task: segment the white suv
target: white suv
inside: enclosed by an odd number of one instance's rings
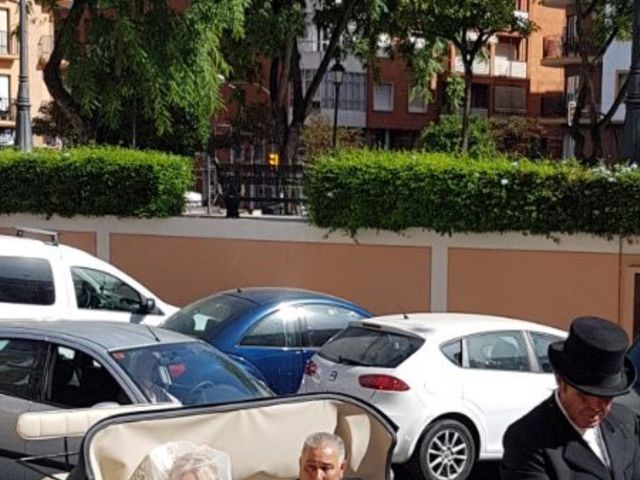
[[[164,302],[135,280],[113,266],[81,250],[58,244],[56,233],[34,230],[18,229],[18,235],[28,232],[48,235],[52,241],[46,242],[39,240],[0,235],[0,319],[31,319],[44,320],[59,319],[114,320],[157,325],[178,309]]]

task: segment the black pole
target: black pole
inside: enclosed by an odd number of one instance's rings
[[[28,48],[27,23],[26,0],[20,0],[20,56],[18,97],[16,102],[17,106],[16,129],[15,145],[18,146],[21,152],[32,152],[32,138],[28,81]]]
[[[640,0],[634,0],[633,15],[632,47],[631,60],[626,98],[626,109],[622,148],[622,155],[624,159],[628,159],[631,163],[636,164],[640,163],[640,52]]]
[[[336,149],[337,135],[338,108],[339,104],[339,96],[340,88],[341,84],[337,82],[335,84],[335,94],[334,113],[333,134],[332,145],[334,150]]]

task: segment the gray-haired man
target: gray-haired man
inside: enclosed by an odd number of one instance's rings
[[[299,462],[299,480],[339,480],[343,478],[345,466],[345,448],[342,439],[337,435],[325,432],[317,432],[306,437],[302,449]]]

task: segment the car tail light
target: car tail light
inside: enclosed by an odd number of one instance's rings
[[[358,378],[359,384],[363,387],[377,390],[392,391],[406,391],[411,388],[403,381],[393,376],[380,374],[370,374],[368,375],[363,375]]]
[[[173,364],[169,365],[169,371],[172,379],[174,380],[180,376],[186,371],[186,367],[184,363],[176,363],[178,364]]]
[[[304,374],[308,376],[314,376],[316,373],[318,368],[316,363],[314,361],[310,360],[305,363],[304,370]]]

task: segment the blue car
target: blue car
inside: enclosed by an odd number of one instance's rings
[[[204,340],[243,364],[251,374],[264,380],[275,393],[283,395],[296,392],[300,384],[306,361],[330,338],[354,320],[371,317],[368,311],[350,302],[330,295],[304,290],[285,288],[247,288],[221,292],[195,302],[185,307],[168,318],[162,327]]]

